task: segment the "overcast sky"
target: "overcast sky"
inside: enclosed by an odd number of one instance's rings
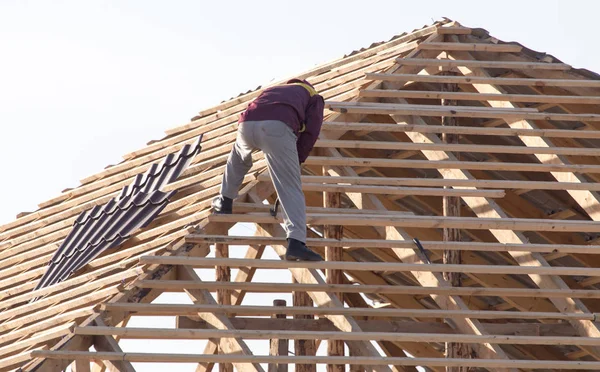
[[[37,204],[57,195],[64,189],[78,186],[79,180],[120,161],[122,155],[142,147],[150,140],[162,138],[165,129],[184,124],[200,110],[265,83],[301,72],[378,41],[388,40],[394,35],[421,27],[445,16],[471,27],[485,28],[494,36],[505,41],[517,41],[532,49],[549,53],[576,67],[600,71],[597,27],[598,3],[591,1],[424,1],[194,1],[48,1],[0,0],[0,157],[2,161],[0,223],[9,222],[18,212],[35,210]]]

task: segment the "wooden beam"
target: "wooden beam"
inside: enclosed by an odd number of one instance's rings
[[[288,339],[272,338],[270,340],[270,355],[275,356],[288,356]],[[272,363],[268,365],[268,372],[287,372],[288,370],[287,364],[278,364]],[[286,306],[286,300],[273,300],[273,306],[284,307]],[[277,319],[285,319],[287,315],[283,314],[276,314],[271,317]]]
[[[112,335],[98,335],[93,337],[93,341],[96,351],[103,352],[123,352],[117,342]],[[121,372],[135,372],[135,370],[129,361],[107,361],[107,369],[112,372],[116,371]],[[94,320],[95,325],[99,327],[107,327],[106,323],[99,317]]]
[[[582,87],[595,88],[600,87],[600,81],[596,80],[572,79],[548,79],[516,78],[486,77],[464,76],[451,76],[429,75],[406,74],[366,73],[367,79],[376,80],[387,81],[406,82],[410,81],[415,82],[440,83],[473,84],[513,85],[528,86],[542,86],[565,87]]]
[[[509,360],[487,359],[472,359],[468,360],[460,359],[429,358],[367,357],[339,357],[293,356],[283,357],[261,356],[229,355],[218,356],[195,354],[160,354],[138,353],[106,353],[36,350],[31,352],[32,358],[75,359],[110,359],[127,360],[133,362],[155,362],[178,363],[203,362],[212,361],[216,362],[247,363],[282,363],[353,364],[386,366],[390,364],[399,365],[438,367],[443,366],[463,366],[477,368],[489,368],[556,369],[589,370],[600,370],[600,362],[544,360]]]
[[[521,45],[511,44],[502,44],[482,43],[438,42],[427,42],[425,43],[420,43],[418,47],[419,50],[428,50],[451,51],[465,51],[488,52],[512,52],[519,53],[522,49]]]
[[[512,110],[503,110],[487,108],[481,108],[474,106],[463,106],[459,109],[441,109],[432,107],[428,105],[393,104],[385,103],[368,103],[362,104],[339,102],[327,102],[326,107],[333,111],[338,111],[344,113],[358,114],[397,115],[412,115],[437,117],[443,115],[455,117],[478,118],[497,118],[507,120],[543,120],[566,121],[582,121],[595,122],[600,121],[600,114],[575,114],[555,113]],[[420,76],[430,76],[428,75],[417,75]]]
[[[600,156],[600,150],[596,148],[566,147],[547,147],[541,146],[537,147],[497,145],[460,144],[456,143],[446,144],[420,144],[403,142],[370,141],[352,140],[318,140],[314,147],[326,147],[354,149],[372,149],[383,150],[414,151],[433,150],[459,152],[519,154],[538,154],[561,155],[592,156]],[[455,135],[452,133],[443,133],[447,135]]]
[[[557,337],[502,335],[486,335],[435,333],[431,334],[425,333],[375,332],[307,331],[267,330],[246,330],[184,329],[158,328],[97,327],[74,327],[73,332],[79,335],[105,336],[114,335],[126,339],[172,339],[183,340],[238,337],[247,340],[268,340],[272,338],[299,339],[339,340],[352,341],[369,341],[373,340],[403,342],[452,342],[526,345],[530,344],[541,345],[563,345],[600,346],[600,339],[593,337]]]
[[[326,319],[274,319],[253,317],[253,318],[244,317],[230,319],[236,329],[260,330],[326,331],[336,331],[335,327]],[[512,322],[508,323],[481,323],[488,334],[495,335],[547,336],[577,336],[577,334],[569,324],[561,323],[550,323],[546,324],[536,323]],[[457,333],[448,324],[432,321],[415,321],[409,320],[395,321],[374,319],[356,320],[365,332],[390,332],[413,333]],[[206,322],[193,320],[181,315],[177,325],[181,328],[191,328],[208,329],[212,327]]]
[[[181,292],[185,289],[205,289],[211,291],[224,289],[256,293],[316,292],[315,291],[338,293],[362,293],[424,295],[431,295],[484,296],[513,297],[540,298],[548,298],[552,297],[563,298],[567,297],[576,298],[600,299],[600,291],[593,289],[589,290],[579,289],[550,289],[528,288],[444,287],[405,286],[401,285],[337,284],[311,284],[289,283],[255,282],[233,282],[229,283],[204,281],[200,283],[189,281],[168,281],[163,280],[159,281],[140,281],[135,284],[140,288],[147,288],[160,289],[170,292]]]
[[[315,191],[329,193],[344,193],[351,192],[367,194],[379,194],[405,196],[456,196],[479,196],[493,198],[500,198],[504,197],[504,190],[472,190],[450,189],[441,189],[410,187],[396,187],[392,188],[385,186],[336,185],[303,183],[301,188],[305,191]]]
[[[323,206],[326,208],[341,208],[341,196],[340,192],[346,192],[349,190],[341,190],[334,188],[329,188],[323,195]],[[343,225],[324,225],[324,238],[329,239],[339,240],[343,238]],[[340,340],[328,340],[327,345],[327,356],[344,356],[344,342]],[[338,261],[343,260],[343,247],[327,246],[325,249],[325,260],[330,261]],[[341,284],[343,281],[343,271],[332,269],[326,271],[326,280],[327,284]],[[335,365],[327,364],[327,372],[345,372],[345,365]],[[328,176],[328,167],[323,167],[323,175]],[[339,293],[335,294],[343,303],[343,294]]]
[[[492,218],[460,217],[427,216],[407,215],[398,217],[377,215],[351,215],[307,214],[307,224],[312,225],[337,224],[351,226],[391,226],[433,228],[457,228],[481,230],[495,229],[500,230],[533,231],[580,232],[600,232],[600,226],[593,221],[581,220],[560,220],[517,218]],[[282,218],[264,214],[243,214],[241,215],[212,215],[207,218],[211,222],[248,222],[272,224],[282,223]]]
[[[437,28],[436,33],[440,35],[453,34],[471,34],[472,30],[473,29],[465,27],[457,26],[449,26],[447,27],[441,27]]]
[[[324,183],[361,185],[400,186],[439,187],[466,187],[529,190],[583,190],[600,191],[600,184],[594,183],[563,182],[547,181],[505,180],[470,179],[426,178],[407,178],[385,177],[344,177],[346,176],[332,177],[315,176],[303,175],[302,181],[308,183]],[[260,181],[270,181],[270,177],[266,174],[258,177]],[[369,211],[363,211],[363,213],[373,213],[373,210]],[[361,213],[360,210],[352,210],[356,213]],[[308,208],[309,213],[314,211]]]
[[[331,208],[313,207],[309,206],[305,208],[307,213],[339,214],[345,215],[352,214],[366,214],[371,215],[375,214],[382,215],[407,215],[412,214],[412,212],[396,211],[387,211],[367,210],[343,208]],[[269,205],[253,203],[248,203],[236,202],[233,206],[238,214],[239,213],[268,212],[270,208]],[[266,186],[266,182],[256,186],[259,187]],[[270,181],[267,187],[273,187]]]
[[[534,320],[551,319],[584,320],[597,321],[598,313],[538,312],[459,310],[400,309],[386,308],[354,308],[332,307],[290,307],[285,310],[290,315],[307,314],[317,316],[326,316],[330,318],[334,315],[379,317],[424,318],[453,318],[458,319],[462,318],[483,319],[529,319]],[[101,304],[100,309],[110,311],[126,311],[134,313],[138,316],[163,316],[196,315],[200,312],[219,312],[225,314],[231,314],[251,316],[270,316],[277,313],[271,306],[234,306],[198,305],[128,304],[115,303],[111,304]]]
[[[263,260],[229,259],[182,257],[177,256],[167,257],[144,256],[139,259],[141,263],[149,264],[182,265],[197,268],[214,267],[214,265],[226,265],[232,267],[252,266],[265,269],[281,269],[296,268],[354,270],[361,271],[379,271],[402,272],[413,271],[436,272],[452,271],[464,273],[507,274],[546,275],[598,276],[600,276],[600,268],[580,267],[525,266],[505,265],[474,265],[414,264],[390,262],[370,262],[324,261],[320,262],[298,261]]]
[[[450,99],[470,101],[503,101],[518,102],[541,103],[572,104],[600,104],[600,97],[590,96],[577,96],[555,95],[533,94],[506,94],[484,93],[458,92],[426,91],[398,90],[376,89],[371,90],[361,90],[359,94],[361,97],[378,98],[402,98],[425,99]]]
[[[494,136],[530,136],[556,138],[581,138],[600,139],[600,131],[589,131],[558,129],[549,129],[531,130],[525,129],[503,128],[471,127],[460,126],[454,127],[445,127],[438,125],[409,124],[405,123],[400,124],[370,123],[331,121],[325,121],[322,127],[322,131],[332,131],[336,132],[357,131],[406,132],[431,133],[449,133]]]
[[[471,357],[472,351],[468,344],[453,342],[445,342],[445,358],[467,358]],[[461,217],[460,209],[461,203],[461,199],[454,196],[443,196],[442,203],[443,216],[448,217]],[[461,250],[443,250],[443,264],[447,264],[454,265],[462,263],[461,254]],[[461,241],[461,230],[458,228],[443,228],[443,240],[446,242],[457,242]],[[443,272],[443,278],[453,287],[461,287],[461,273],[449,272]],[[456,146],[459,142],[459,134],[444,133],[441,140],[446,144]],[[458,126],[457,120],[453,117],[443,116],[441,121],[443,126]],[[442,84],[442,90],[449,92],[456,92],[459,87],[455,84]],[[468,369],[463,367],[447,367],[446,372],[468,372]],[[456,100],[442,99],[440,103],[444,106],[456,107]],[[455,75],[451,72],[441,72],[445,75]],[[456,154],[457,159],[460,160],[459,154]]]
[[[422,244],[430,250],[435,250],[456,249],[470,251],[502,252],[509,251],[521,252],[523,251],[541,253],[548,253],[559,252],[567,254],[573,253],[584,254],[600,254],[600,245],[551,244],[533,244],[535,243],[524,244],[476,242],[458,242],[454,244],[450,244],[440,241],[422,241]],[[364,247],[375,248],[391,248],[395,247],[406,248],[415,248],[414,242],[410,240],[357,239],[328,240],[319,238],[308,238],[307,241],[310,245],[322,247],[329,245],[333,245],[351,248],[360,248]],[[191,243],[214,242],[218,241],[224,244],[265,244],[265,245],[286,243],[284,238],[261,237],[233,236],[205,235],[191,234],[185,238]]]
[[[231,274],[229,266],[217,266],[215,269],[215,280],[223,282],[231,282]],[[232,293],[227,290],[219,289],[221,290],[217,290],[217,303],[223,305],[231,305]],[[220,258],[229,258],[229,246],[218,243],[215,246],[215,257]],[[219,363],[219,372],[233,372],[233,365],[229,363]],[[218,346],[216,352],[220,354],[225,354],[227,353],[222,346]],[[223,229],[222,233],[227,233],[227,229]],[[200,369],[204,368],[199,366]]]
[[[567,64],[561,63],[531,62],[524,62],[516,61],[512,62],[506,61],[494,61],[464,60],[442,59],[410,58],[399,58],[396,60],[399,65],[433,67],[434,66],[444,67],[448,68],[461,66],[479,68],[517,69],[522,69],[527,70],[531,69],[538,70],[569,70],[573,67]]]
[[[86,360],[75,360],[71,365],[71,371],[74,372],[91,372],[90,367],[90,361]]]
[[[574,164],[548,164],[526,163],[482,162],[449,160],[445,161],[412,160],[400,159],[370,158],[343,158],[329,157],[309,156],[304,164],[309,165],[321,165],[362,167],[366,166],[371,167],[398,168],[423,169],[436,169],[441,170],[448,169],[471,170],[504,171],[531,172],[556,172],[591,173],[596,174],[600,173],[600,165]]]
[[[295,355],[302,356],[314,356],[316,353],[316,349],[315,340],[307,339],[305,340],[299,339],[294,341],[294,347]],[[313,302],[309,295],[304,291],[293,291],[293,303],[294,307],[313,307]],[[296,364],[295,368],[296,368],[298,372],[316,372],[316,364]],[[313,320],[314,316],[311,314],[294,314],[294,320]],[[293,276],[292,280],[295,285],[307,285],[298,282]],[[312,284],[316,286],[321,284]]]

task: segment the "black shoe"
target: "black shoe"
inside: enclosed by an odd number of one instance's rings
[[[309,249],[304,243],[298,240],[289,238],[288,241],[288,245],[287,250],[285,255],[285,259],[289,261],[323,261],[323,258],[318,254]]]
[[[231,199],[227,197],[221,196],[219,196],[212,200],[212,206],[215,214],[232,214],[232,209],[233,199]]]

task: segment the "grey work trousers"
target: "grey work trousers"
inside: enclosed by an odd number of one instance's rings
[[[221,188],[221,195],[232,199],[236,198],[243,179],[252,166],[252,159],[251,154],[254,149],[261,149],[265,156],[269,173],[281,204],[287,237],[306,243],[306,222],[305,199],[301,187],[301,173],[296,144],[297,139],[292,129],[283,122],[275,120],[266,120],[264,121],[247,121],[239,124],[236,141],[228,158]]]

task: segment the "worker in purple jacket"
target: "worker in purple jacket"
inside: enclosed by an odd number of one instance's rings
[[[288,245],[285,258],[291,260],[321,261],[323,257],[306,247],[306,223],[305,200],[301,187],[301,172],[300,165],[305,162],[319,135],[323,120],[324,100],[306,80],[293,79],[283,85],[266,88],[247,108],[240,118],[236,141],[228,159],[219,196],[213,200],[212,206],[216,214],[231,214],[233,201],[238,195],[238,191],[245,176],[253,164],[251,154],[254,149],[261,149],[265,156],[269,172],[283,210]]]

